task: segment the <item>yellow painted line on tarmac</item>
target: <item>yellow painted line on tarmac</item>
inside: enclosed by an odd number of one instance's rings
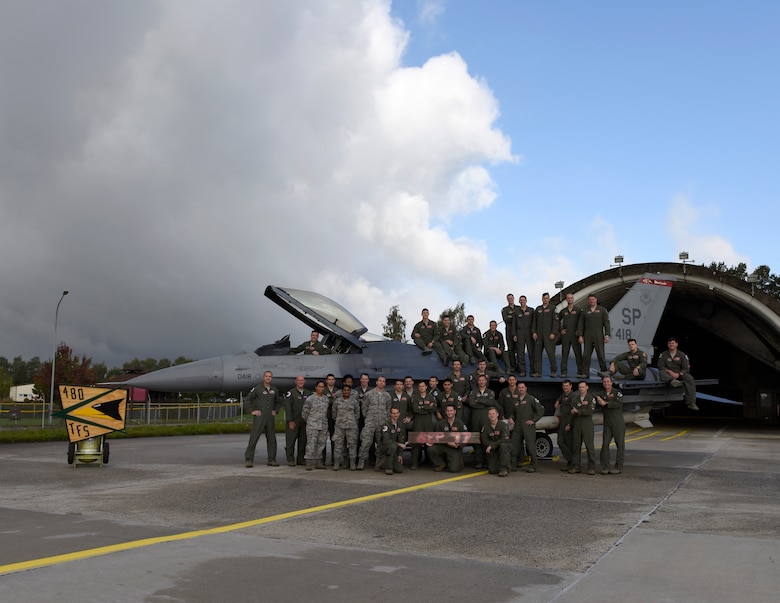
[[[218,527],[132,541],[15,563],[0,566],[0,575],[40,568],[141,548],[154,545],[191,539],[203,536],[221,534],[328,510],[339,508],[430,488],[487,474],[485,470],[398,489],[289,512],[258,519]]]
[[[625,443],[627,443],[643,439],[661,433],[660,431],[656,431],[651,433],[641,436],[635,438],[625,439]],[[626,434],[627,436],[630,435],[641,432],[646,430],[643,428],[638,429]],[[615,448],[616,444],[614,440],[610,442],[610,447]],[[597,450],[601,450],[603,447],[603,442],[602,445],[597,448]]]
[[[666,437],[667,438],[662,438],[661,441],[665,441],[680,437],[688,433],[689,433],[690,430],[684,430],[674,435]]]
[[[654,432],[644,435],[629,439],[625,440],[627,442],[632,442],[651,437],[660,433],[662,432],[659,430],[654,431]]]

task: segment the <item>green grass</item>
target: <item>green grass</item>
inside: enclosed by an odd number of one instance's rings
[[[249,433],[252,423],[250,415],[246,415],[243,422],[236,421],[178,424],[127,425],[124,431],[113,432],[107,435],[108,439],[148,437],[157,437],[191,435],[206,435],[240,433]],[[56,427],[41,429],[38,422],[38,427],[13,425],[8,427],[5,420],[0,427],[0,444],[5,443],[43,442],[54,441],[68,441],[68,436],[65,427]],[[277,433],[283,433],[285,429],[284,416],[282,412],[276,417],[275,426]]]

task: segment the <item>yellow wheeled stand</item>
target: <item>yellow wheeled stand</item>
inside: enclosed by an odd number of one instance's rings
[[[100,467],[109,462],[109,444],[105,439],[105,435],[101,435],[70,443],[68,449],[68,464],[73,465],[74,469],[78,464],[87,464],[97,462]]]

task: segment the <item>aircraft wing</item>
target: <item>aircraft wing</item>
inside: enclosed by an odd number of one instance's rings
[[[697,391],[696,396],[697,399],[701,399],[707,401],[723,404],[738,406],[743,406],[742,402],[721,397],[715,396],[708,394],[703,394]]]

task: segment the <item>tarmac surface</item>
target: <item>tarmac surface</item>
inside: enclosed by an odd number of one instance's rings
[[[434,473],[429,467],[392,476],[372,471],[309,471],[285,466],[283,435],[278,435],[280,467],[266,466],[265,441],[261,439],[254,468],[244,468],[245,435],[231,435],[111,440],[110,464],[69,466],[66,462],[67,443],[0,445],[0,600],[9,602],[76,601],[158,602],[243,601],[388,601],[429,599],[459,601],[644,601],[776,601],[780,583],[780,430],[737,421],[708,423],[687,421],[628,431],[625,472],[619,475],[568,475],[555,460],[540,461],[539,473],[514,472],[505,479],[473,470],[470,456],[461,474]]]

